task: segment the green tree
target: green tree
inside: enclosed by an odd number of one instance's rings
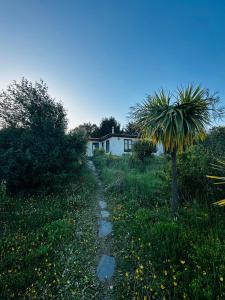
[[[70,176],[78,171],[78,166],[82,164],[86,142],[85,137],[77,133],[72,133],[66,134],[67,121],[65,111],[61,103],[57,102],[49,96],[47,87],[44,81],[32,83],[23,78],[20,83],[14,82],[4,91],[0,95],[0,121],[3,128],[0,131],[0,179],[6,182],[7,191],[12,194],[19,193],[27,193],[31,194],[35,193],[50,192],[68,180]]]
[[[134,135],[139,133],[137,128],[135,124],[132,122],[128,122],[128,124],[126,126],[124,131],[126,132],[124,133],[130,134],[134,134]]]
[[[147,97],[146,101],[133,107],[132,112],[133,119],[138,126],[143,137],[151,139],[154,144],[161,143],[163,144],[165,151],[171,154],[172,162],[172,175],[171,198],[171,206],[173,215],[176,216],[178,211],[178,198],[177,175],[176,157],[178,152],[182,153],[188,145],[192,144],[197,140],[203,140],[206,134],[206,128],[210,123],[212,112],[215,117],[223,111],[216,107],[219,100],[215,95],[210,95],[208,89],[203,89],[199,86],[195,87],[192,84],[187,87],[178,89],[173,102],[172,103],[171,95],[162,89],[159,92]]]
[[[77,128],[83,130],[84,130],[85,133],[87,137],[98,137],[99,131],[99,129],[97,125],[95,124],[93,124],[89,122],[88,123],[84,123],[78,126]]]
[[[120,124],[119,124],[114,117],[109,117],[111,118],[103,118],[100,124],[98,132],[98,136],[100,137],[108,134],[112,132],[112,127],[114,127],[114,131],[115,133],[119,133],[121,132],[120,128]]]

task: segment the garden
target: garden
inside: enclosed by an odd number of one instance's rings
[[[120,158],[100,153],[96,154],[94,160],[104,184],[106,194],[109,200],[110,208],[113,212],[114,240],[113,248],[117,263],[117,270],[114,281],[114,299],[221,299],[225,298],[225,258],[224,254],[225,248],[224,229],[225,231],[224,210],[212,205],[215,195],[220,193],[205,176],[201,177],[204,172],[209,171],[208,158],[202,156],[205,149],[203,145],[196,145],[189,150],[185,157],[180,156],[178,160],[178,173],[182,175],[179,181],[179,189],[190,190],[188,199],[183,196],[179,211],[179,216],[176,220],[172,217],[169,200],[170,196],[171,173],[170,158],[153,156],[142,161],[133,156],[125,156]],[[202,152],[197,151],[195,147],[203,148]],[[201,187],[201,195],[198,193]]]

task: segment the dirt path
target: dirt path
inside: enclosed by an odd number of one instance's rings
[[[98,262],[96,273],[98,279],[101,283],[102,287],[102,294],[98,300],[105,300],[112,299],[113,284],[112,279],[115,271],[116,263],[115,258],[111,254],[111,248],[113,228],[112,224],[110,220],[110,213],[107,208],[107,203],[104,197],[103,192],[102,185],[95,168],[94,164],[89,160],[89,166],[92,170],[97,178],[97,190],[98,212],[98,237],[99,241]]]

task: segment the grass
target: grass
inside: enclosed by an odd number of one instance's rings
[[[0,249],[0,299],[91,299],[97,297],[99,290],[98,282],[96,281],[95,270],[96,263],[95,258],[97,256],[96,217],[95,211],[96,207],[95,193],[96,183],[93,175],[89,170],[84,170],[79,182],[66,187],[63,194],[53,195],[45,197],[21,198],[10,198],[5,195],[4,186],[1,187],[0,208],[1,208],[0,223],[1,232]]]
[[[225,230],[224,211],[215,208],[211,205],[202,204],[196,201],[181,204],[179,220],[175,221],[171,218],[169,203],[170,193],[170,177],[167,171],[168,160],[156,157],[149,159],[142,164],[133,158],[126,157],[118,158],[111,156],[95,157],[95,163],[98,167],[113,214],[114,232],[114,252],[117,262],[117,270],[114,281],[114,294],[113,299],[190,299],[225,299],[225,243],[224,234]]]

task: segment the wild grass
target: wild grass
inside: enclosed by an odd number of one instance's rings
[[[170,194],[170,176],[167,171],[167,159],[158,157],[147,160],[143,164],[132,158],[126,157],[119,158],[108,156],[106,157],[95,157],[95,162],[99,169],[100,175],[105,185],[105,189],[113,213],[114,231],[114,253],[118,264],[114,282],[114,299],[194,299],[198,300],[205,299],[225,299],[225,293],[224,281],[225,277],[225,241],[224,234],[225,230],[224,211],[218,209],[209,204],[202,204],[196,199],[192,202],[186,202],[181,205],[179,217],[177,221],[172,220],[169,204]]]
[[[95,200],[93,196],[95,189],[95,180],[90,171],[84,170],[78,182],[69,186],[65,186],[63,194],[56,194],[43,197],[21,198],[11,198],[6,196],[3,185],[1,189],[0,205],[1,209],[0,221],[1,223],[0,258],[0,299],[81,299],[82,297],[91,299],[90,295],[97,291],[98,285],[96,281],[94,268],[97,245],[96,244],[96,228],[92,227],[97,221],[93,220],[94,214]]]

